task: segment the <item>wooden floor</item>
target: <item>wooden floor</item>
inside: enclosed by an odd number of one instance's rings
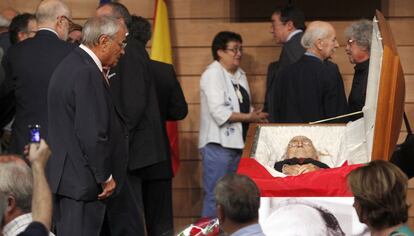
[[[170,13],[170,22],[174,60],[175,67],[189,105],[189,116],[179,124],[181,166],[178,174],[173,180],[174,204],[174,219],[176,228],[180,229],[196,220],[200,216],[202,199],[201,163],[197,147],[198,140],[200,103],[199,94],[199,83],[200,75],[208,64],[212,61],[210,49],[211,40],[218,31],[229,30],[242,34],[245,52],[243,56],[242,68],[246,71],[252,95],[252,101],[256,107],[262,106],[265,88],[267,65],[278,58],[281,48],[275,44],[269,31],[271,23],[244,23],[232,22],[231,15],[231,0],[174,0],[168,1]],[[382,11],[390,23],[399,50],[406,81],[406,100],[405,107],[411,122],[414,125],[414,0],[381,0]],[[342,74],[347,94],[349,93],[353,72],[353,66],[348,61],[344,51],[345,43],[343,32],[345,28],[352,21],[331,21],[337,31],[338,39],[341,46],[334,55],[334,60],[338,65]],[[63,0],[71,7],[75,21],[82,23],[92,15],[98,3],[98,0]],[[129,8],[132,13],[149,18],[153,18],[154,0],[119,0]],[[22,12],[34,12],[36,7],[40,0],[0,0],[0,9],[7,7],[13,7]],[[414,204],[414,180],[411,180],[408,196],[410,202]],[[414,209],[410,209],[409,216],[409,224],[414,229]],[[404,126],[401,131],[400,140],[403,140],[406,134]]]

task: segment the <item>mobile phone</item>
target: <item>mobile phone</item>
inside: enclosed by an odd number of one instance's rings
[[[40,131],[41,126],[37,124],[35,125],[30,125],[28,126],[29,130],[29,142],[32,143],[40,143],[41,138]]]

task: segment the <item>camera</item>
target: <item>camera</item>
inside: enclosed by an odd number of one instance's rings
[[[38,124],[34,125],[30,125],[28,126],[29,130],[29,142],[32,143],[40,143],[41,138],[40,133],[40,125],[36,125]]]

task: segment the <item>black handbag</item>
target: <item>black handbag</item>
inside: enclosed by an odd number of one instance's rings
[[[404,142],[398,145],[396,145],[396,147],[392,155],[390,162],[396,165],[410,178],[414,177],[414,136],[411,129],[408,119],[405,112],[404,113],[404,122],[407,130],[407,134],[406,138]]]

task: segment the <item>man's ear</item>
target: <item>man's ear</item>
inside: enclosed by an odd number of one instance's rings
[[[318,39],[315,43],[315,45],[318,50],[322,50],[323,48],[323,43],[324,45],[323,40],[324,39]]]
[[[19,33],[18,31],[17,38],[18,38],[18,42],[22,41],[27,38],[26,35],[27,34],[21,31]]]
[[[8,213],[12,211],[16,208],[16,201],[14,197],[9,195],[7,198],[7,202],[6,213]]]
[[[289,28],[288,29],[289,32],[292,32],[297,29],[295,28],[293,22],[292,21],[288,21],[288,23],[287,21],[285,25]]]

